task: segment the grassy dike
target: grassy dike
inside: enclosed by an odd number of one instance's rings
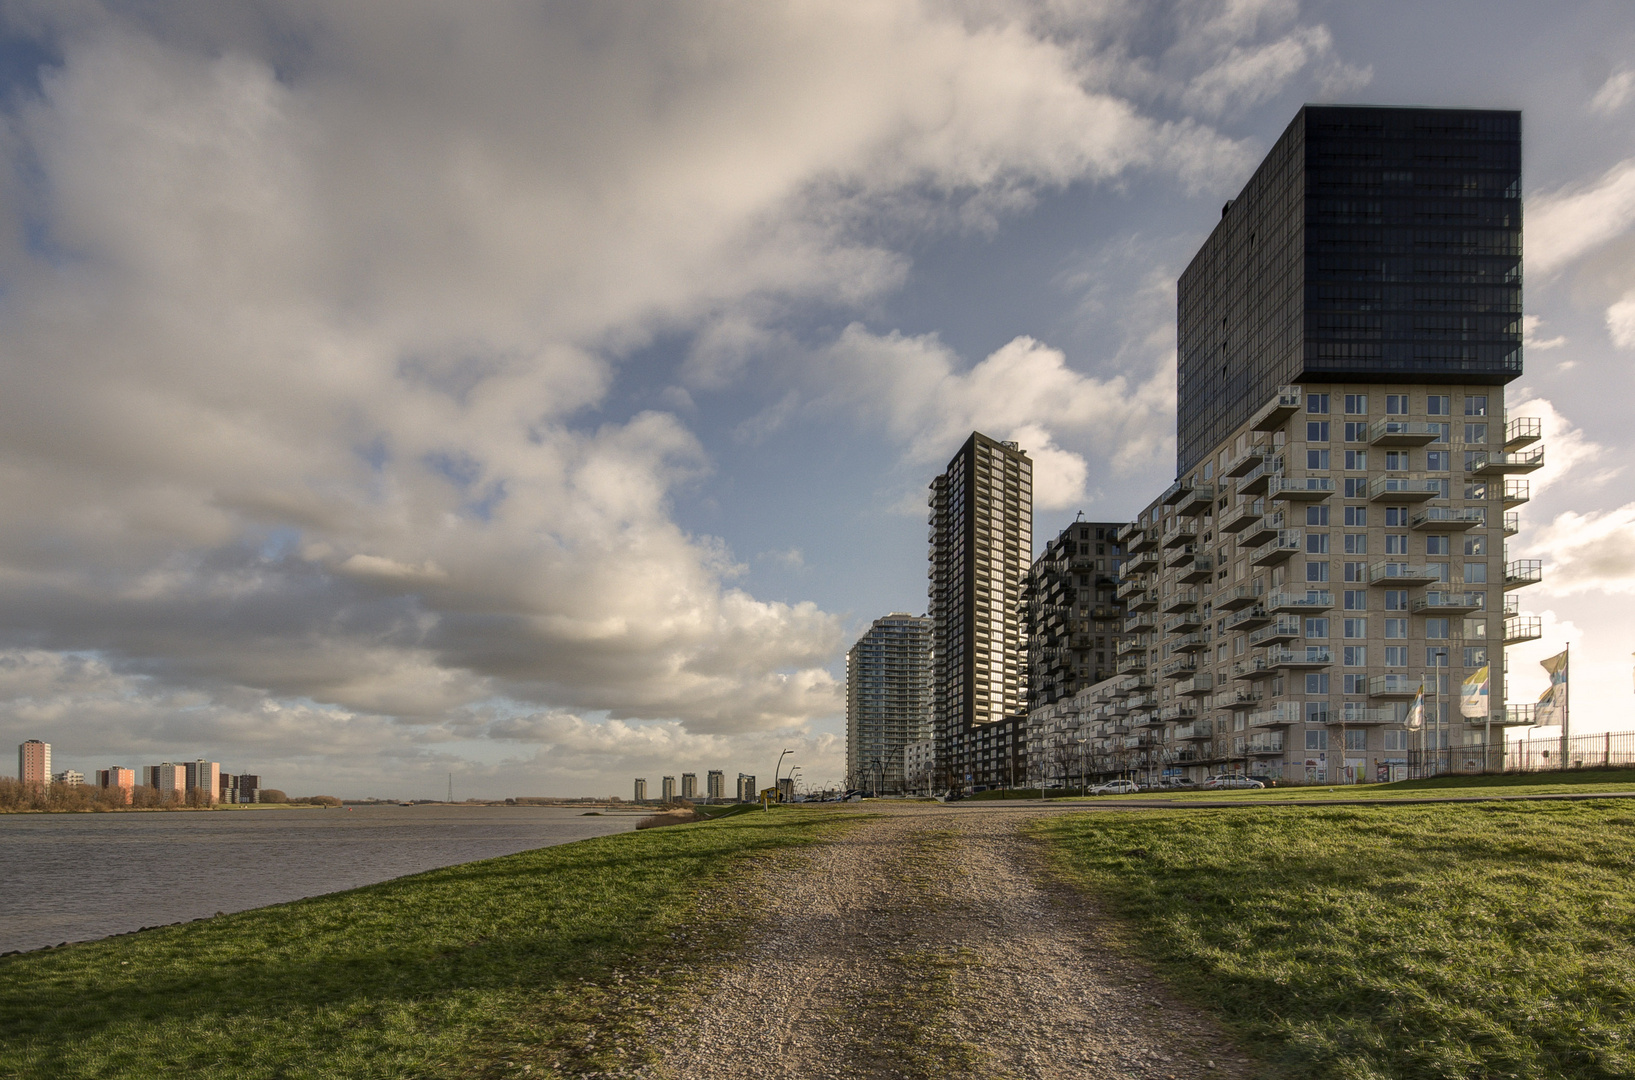
[[[1055,815],[1034,824],[1061,876],[1099,898],[1129,931],[1131,945],[1182,993],[1222,1018],[1245,1046],[1291,1078],[1609,1078],[1635,1073],[1635,802],[1606,802],[1417,806],[1260,808]]]
[[[146,1077],[170,1075],[300,1078],[549,1075],[590,1070],[639,1058],[644,1012],[686,985],[686,963],[730,942],[751,913],[736,908],[728,891],[756,865],[817,842],[861,817],[780,809],[721,820],[615,835],[437,870],[342,893],[0,960],[0,1077]],[[184,888],[188,874],[208,869],[177,867],[177,888]]]

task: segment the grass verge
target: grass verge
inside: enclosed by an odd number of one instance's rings
[[[1052,816],[1034,823],[1062,876],[1102,899],[1130,928],[1132,944],[1170,981],[1235,1028],[1242,1044],[1295,1078],[1606,1078],[1635,1076],[1635,878],[1635,808],[1624,802],[1605,803],[1387,807],[1278,808]]]
[[[348,892],[0,960],[0,1077],[107,1077],[216,1074],[268,1078],[560,1075],[605,1069],[639,1060],[644,1014],[683,986],[685,965],[729,942],[746,924],[725,890],[757,863],[825,838],[861,816],[776,810],[763,814],[594,839],[438,870]]]
[[[1390,783],[1296,786],[1244,790],[1148,792],[1137,795],[1094,797],[1096,801],[1138,800],[1159,798],[1179,802],[1226,800],[1249,802],[1297,800],[1305,801],[1445,797],[1615,793],[1635,791],[1635,769],[1587,769],[1552,773],[1521,773],[1439,777]]]

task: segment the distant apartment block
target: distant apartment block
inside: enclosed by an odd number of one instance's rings
[[[1116,534],[1124,523],[1078,521],[1070,525],[1048,544],[1031,568],[1024,597],[1029,680],[1029,710],[1066,697],[1113,674],[1118,642],[1123,634],[1124,607],[1117,594],[1123,560]]]
[[[757,779],[755,775],[739,773],[737,779],[737,799],[741,802],[753,802],[757,800],[758,796]]]
[[[186,765],[166,762],[157,765],[143,766],[143,785],[154,789],[166,795],[173,794],[179,798],[184,797],[187,789],[186,778],[187,773]]]
[[[25,784],[35,784],[43,786],[49,783],[51,776],[51,745],[42,741],[30,739],[20,744],[18,752],[18,779]]]
[[[904,783],[906,791],[913,793],[929,793],[936,784],[935,739],[928,737],[905,744],[903,758]]]
[[[697,799],[698,793],[697,776],[693,773],[682,773],[681,778],[681,799]]]
[[[219,802],[230,804],[253,804],[259,801],[260,778],[255,774],[238,774],[220,773],[217,790]]]
[[[725,799],[724,772],[720,770],[708,770],[706,780],[706,792],[707,798],[713,801],[721,801]]]
[[[634,778],[633,802],[642,803],[647,802],[647,782],[645,778]]]
[[[667,804],[675,801],[677,795],[676,780],[674,776],[664,776],[661,781],[661,801]]]
[[[74,770],[65,770],[53,775],[53,782],[69,787],[77,787],[84,784],[84,774]]]
[[[122,767],[113,766],[107,769],[96,771],[95,778],[97,787],[110,792],[117,791],[121,793],[121,800],[127,804],[131,801],[136,779],[134,770]]]
[[[217,800],[220,781],[220,764],[199,759],[193,762],[184,763],[184,792],[189,793],[197,792],[207,801],[213,802]]]
[[[904,751],[909,743],[932,738],[934,701],[932,684],[931,619],[896,612],[877,619],[847,654],[847,783],[854,788],[898,794],[906,788]]]

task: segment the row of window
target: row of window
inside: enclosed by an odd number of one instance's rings
[[[1451,395],[1426,394],[1424,414],[1430,416],[1453,416]],[[1412,394],[1385,394],[1384,399],[1386,416],[1405,416],[1410,414]],[[1466,394],[1464,398],[1464,416],[1488,416],[1489,396],[1484,394]],[[1369,396],[1365,394],[1342,394],[1345,415],[1367,415],[1369,410]],[[1332,395],[1327,393],[1309,393],[1305,397],[1308,414],[1325,415],[1330,413]]]

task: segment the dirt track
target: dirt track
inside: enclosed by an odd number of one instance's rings
[[[1083,899],[1044,880],[1033,846],[1017,832],[1030,813],[926,806],[896,808],[763,881],[772,911],[745,949],[716,979],[700,1005],[660,1034],[661,1064],[646,1073],[678,1080],[911,1077],[1119,1078],[1252,1077],[1257,1072],[1197,1010],[1171,1001],[1139,966],[1110,945]]]

